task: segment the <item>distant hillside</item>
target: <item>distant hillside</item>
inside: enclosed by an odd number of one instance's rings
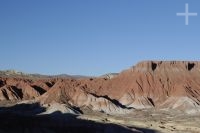
[[[6,76],[13,77],[18,77],[33,78],[77,78],[75,79],[80,78],[89,78],[89,76],[75,75],[62,74],[56,75],[47,75],[37,74],[33,74],[25,73],[20,71],[14,70],[1,70],[0,72],[0,76],[3,77],[8,77]]]

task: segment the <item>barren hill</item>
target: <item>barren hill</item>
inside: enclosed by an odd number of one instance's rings
[[[52,77],[53,78],[38,78],[38,79],[14,77],[6,77],[2,76],[0,79],[0,100],[3,101],[9,100],[11,101],[16,100],[35,99],[43,104],[48,104],[53,102],[64,103],[81,108],[88,108],[92,110],[101,111],[108,113],[126,113],[132,111],[132,109],[150,108],[165,109],[175,109],[190,113],[200,112],[200,62],[178,61],[144,61],[129,69],[125,70],[111,78],[104,77],[94,78],[80,78],[82,79]]]

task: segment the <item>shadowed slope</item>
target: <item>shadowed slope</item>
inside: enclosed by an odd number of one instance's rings
[[[55,133],[92,133],[96,132],[103,133],[143,133],[143,131],[146,133],[156,133],[156,131],[148,129],[140,128],[135,129],[135,127],[128,128],[128,127],[118,125],[109,123],[102,123],[93,121],[85,120],[77,118],[77,115],[69,114],[64,114],[58,111],[50,114],[40,115],[36,115],[42,111],[43,111],[43,107],[40,107],[39,104],[21,104],[14,106],[10,107],[6,107],[0,108],[0,132],[3,133],[14,133],[19,132],[24,133],[22,132],[31,133],[50,133],[48,132]],[[20,113],[20,110],[24,112]]]

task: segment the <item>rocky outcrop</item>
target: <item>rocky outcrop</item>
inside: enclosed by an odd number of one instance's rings
[[[51,84],[53,84],[53,81],[49,81],[48,79],[42,80],[35,80],[23,78],[19,78],[7,77],[5,78],[1,77],[0,80],[0,101],[8,100],[12,101],[23,100],[29,99],[33,99],[43,94],[48,90],[51,88]]]
[[[135,66],[127,70],[123,71],[117,76],[109,80],[107,79],[94,79],[93,82],[85,81],[84,83],[88,87],[85,87],[86,90],[99,95],[108,95],[109,97],[118,101],[123,105],[130,107],[141,109],[142,108],[159,108],[178,109],[183,108],[180,110],[193,110],[192,112],[198,111],[200,103],[200,67],[199,62],[175,61],[146,61],[139,63]],[[177,102],[182,100],[176,100],[179,99],[188,99],[184,102]],[[169,100],[171,99],[177,99],[175,100]],[[180,106],[173,106],[178,105]],[[165,104],[170,103],[171,104]]]
[[[121,103],[131,107],[140,108],[154,107],[158,108],[162,107],[171,108],[179,108],[171,105],[178,104],[181,106],[181,102],[177,103],[177,100],[169,100],[174,98],[183,99],[187,98],[189,103],[193,103],[188,106],[188,108],[191,109],[191,106],[196,109],[198,105],[199,107],[200,101],[200,67],[199,62],[169,61],[165,62],[159,61],[150,61],[146,62],[142,62],[138,64],[134,67],[121,73],[117,78],[113,79],[112,83],[116,91],[120,91],[121,88],[123,88],[123,92],[113,96],[121,102]],[[167,101],[171,101],[171,104],[163,104],[167,102]]]
[[[79,79],[69,78],[40,78],[38,79],[5,77],[0,78],[0,100],[12,100],[35,99],[43,104],[48,104],[53,102],[67,104],[73,106],[80,107],[78,108],[86,107],[92,110],[100,111],[108,113],[126,113],[131,110],[127,108],[134,108],[138,109],[145,108],[171,109],[175,109],[191,113],[200,112],[200,62],[186,61],[145,61],[139,63],[135,66],[130,68],[111,78],[100,77],[98,78],[83,78]]]
[[[122,106],[120,103],[116,103],[115,101],[111,99],[107,96],[99,96],[95,94],[85,90],[84,86],[81,86],[81,82],[82,81],[78,82],[74,80],[66,79],[65,80],[61,80],[57,81],[55,85],[46,93],[37,99],[43,104],[51,104],[52,102],[56,102],[60,103],[69,104],[72,106],[77,106],[75,107],[83,108],[85,107],[91,110],[95,111],[99,111],[104,112],[110,114],[114,113],[117,114],[124,114],[129,112],[133,110],[126,108],[126,106]]]

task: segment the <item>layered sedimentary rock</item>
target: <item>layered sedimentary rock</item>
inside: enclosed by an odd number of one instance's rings
[[[90,109],[90,110],[99,111],[111,114],[114,113],[118,113],[122,114],[132,111],[127,109],[126,106],[121,105],[120,103],[115,101],[111,99],[107,96],[100,96],[85,90],[85,87],[87,86],[83,86],[81,81],[77,81],[73,79],[61,79],[63,80],[58,80],[52,88],[46,93],[37,99],[38,100],[43,104],[51,104],[52,102],[68,104],[72,106],[74,106],[84,108],[84,107]]]
[[[54,102],[67,104],[71,106],[81,107],[86,107],[92,110],[102,111],[108,113],[124,113],[129,112],[130,108],[134,108],[139,109],[144,108],[175,109],[192,113],[200,111],[200,62],[178,61],[145,61],[139,63],[135,66],[123,71],[119,74],[111,78],[102,77],[96,78],[83,78],[79,79],[71,78],[54,78],[38,79],[16,78],[2,77],[0,80],[0,100],[12,100],[35,99],[43,104],[48,104]]]
[[[48,90],[49,90],[54,82],[54,80],[44,79],[36,80],[24,78],[17,77],[19,78],[9,77],[1,77],[0,80],[0,100],[2,101],[7,100],[14,101],[19,100],[23,100],[32,99],[37,97],[43,94]]]
[[[116,80],[114,84],[116,85],[118,89],[122,88],[126,91],[123,94],[116,98],[123,104],[133,107],[138,108],[154,107],[163,108],[169,108],[185,110],[189,110],[193,109],[195,110],[199,110],[200,98],[200,62],[185,62],[181,61],[165,62],[159,61],[155,62],[142,62],[138,64],[133,68],[123,72]],[[121,79],[127,79],[124,88],[121,83],[117,85],[117,80]]]

